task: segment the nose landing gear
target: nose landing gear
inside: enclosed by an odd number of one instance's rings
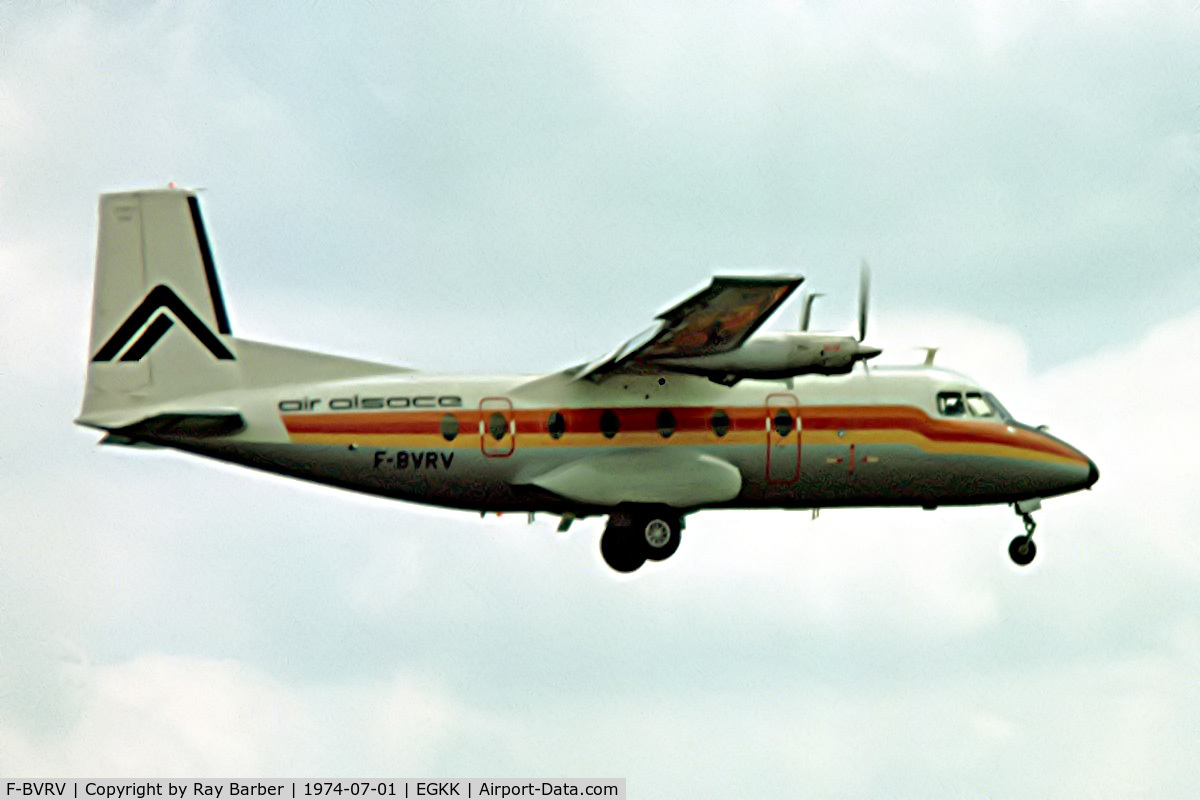
[[[648,560],[659,561],[667,559],[679,548],[682,519],[679,514],[664,508],[616,512],[610,515],[608,524],[600,541],[601,554],[607,564],[616,571],[626,573],[635,571]]]
[[[1035,498],[1014,504],[1015,513],[1022,518],[1026,532],[1025,536],[1018,536],[1013,539],[1008,548],[1009,555],[1013,562],[1019,566],[1026,566],[1032,562],[1036,555],[1036,546],[1032,539],[1036,524],[1032,516],[1033,511],[1040,509],[1040,499]]]

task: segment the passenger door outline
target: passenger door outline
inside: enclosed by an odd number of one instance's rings
[[[479,431],[481,452],[488,458],[501,458],[510,456],[515,450],[516,440],[515,414],[510,400],[505,397],[484,397],[479,403]]]
[[[798,480],[800,473],[802,423],[798,401],[795,395],[788,393],[774,393],[767,396],[764,408],[764,421],[766,436],[766,481],[771,484],[790,484]],[[781,433],[782,426],[777,424],[780,412],[785,412],[791,420],[790,430]]]

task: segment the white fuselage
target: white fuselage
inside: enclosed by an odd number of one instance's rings
[[[1043,433],[998,416],[949,418],[939,412],[937,393],[979,391],[967,378],[939,369],[876,369],[867,374],[798,378],[790,390],[783,383],[747,380],[731,388],[686,375],[616,375],[598,384],[559,373],[541,377],[435,375],[382,368],[350,378],[289,380],[282,374],[264,384],[208,397],[207,407],[237,409],[246,422],[244,430],[227,437],[165,437],[156,443],[309,480],[410,501],[484,511],[526,510],[581,515],[603,513],[623,504],[660,503],[688,512],[708,507],[803,507],[975,504],[1042,498],[1085,487],[1092,466],[1082,453]],[[259,344],[235,340],[240,362],[253,365]],[[281,348],[269,348],[276,363]]]

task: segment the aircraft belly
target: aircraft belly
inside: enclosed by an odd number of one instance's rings
[[[553,496],[535,487],[514,485],[505,479],[512,466],[499,466],[477,450],[453,449],[412,451],[390,448],[358,447],[331,445],[230,442],[224,443],[198,443],[171,443],[176,448],[250,467],[337,487],[414,502],[458,508],[486,510],[539,509],[553,510]]]

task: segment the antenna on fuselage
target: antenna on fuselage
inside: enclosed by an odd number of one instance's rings
[[[935,357],[940,348],[939,347],[921,346],[917,348],[917,349],[926,351],[926,355],[922,366],[929,367],[933,366]]]

